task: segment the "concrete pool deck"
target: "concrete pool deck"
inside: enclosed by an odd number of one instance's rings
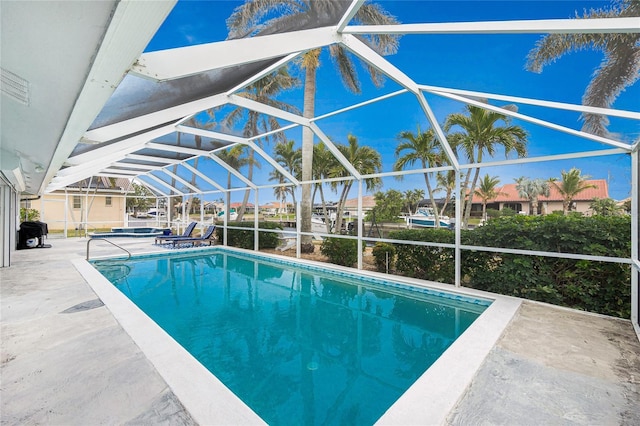
[[[0,423],[5,424],[96,424],[100,423],[161,424],[192,424],[197,423],[139,347],[100,300],[71,262],[86,257],[86,239],[49,239],[52,248],[17,251],[13,254],[11,267],[0,269],[1,328]],[[640,345],[630,322],[525,301],[473,377],[471,383],[444,422],[450,424],[640,424]],[[152,239],[122,238],[115,242],[134,253],[165,250],[152,244]],[[117,248],[96,241],[91,243],[91,257],[121,254]]]

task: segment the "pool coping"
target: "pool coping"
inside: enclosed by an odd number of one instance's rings
[[[471,325],[443,354],[387,411],[376,424],[445,424],[450,413],[462,397],[479,368],[518,310],[523,300],[451,285],[378,273],[307,260],[291,258],[224,246],[223,250],[305,265],[309,265],[346,273],[362,275],[377,279],[387,279],[415,286],[491,300],[492,304]],[[103,276],[86,260],[76,259],[72,263],[153,365],[198,424],[266,424],[262,419]],[[219,247],[183,249],[174,253],[218,251]],[[149,255],[158,256],[158,252],[136,254],[136,257]],[[446,387],[433,386],[433,383],[446,383]]]

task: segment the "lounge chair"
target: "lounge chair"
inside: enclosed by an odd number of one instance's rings
[[[194,247],[197,242],[199,246],[206,242],[211,246],[214,241],[214,233],[216,226],[211,224],[206,230],[201,237],[183,237],[172,239],[170,241],[174,247],[178,244],[191,243]]]
[[[157,236],[155,239],[155,244],[160,244],[164,241],[170,241],[179,238],[191,238],[191,235],[197,224],[197,222],[191,222],[185,229],[182,235],[167,235]]]
[[[283,252],[296,247],[297,245],[297,241],[296,237],[282,237],[281,240],[283,240],[283,244],[279,245],[276,249],[277,250]]]

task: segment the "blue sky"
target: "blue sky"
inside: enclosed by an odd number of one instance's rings
[[[533,34],[516,35],[445,35],[433,36],[415,35],[401,37],[398,53],[386,59],[420,84],[439,86],[579,104],[594,70],[604,57],[600,52],[586,51],[570,54],[547,66],[540,75],[524,70],[526,55],[541,36]],[[493,20],[569,18],[586,9],[602,7],[610,3],[601,1],[438,1],[406,0],[378,2],[402,23]],[[373,147],[382,154],[384,171],[392,170],[397,134],[401,131],[428,127],[427,121],[413,96],[405,94],[386,101],[321,121],[319,125],[334,141],[345,143],[348,134],[356,135],[360,144]],[[152,51],[222,40],[226,38],[225,20],[241,1],[179,1],[146,49]],[[610,196],[615,199],[622,199],[629,196],[630,169],[628,156],[616,156],[482,169],[481,173],[499,177],[502,183],[513,183],[513,179],[522,176],[541,178],[560,177],[560,172],[575,166],[594,179],[608,179]],[[316,116],[325,113],[395,91],[400,87],[388,79],[382,88],[373,87],[364,69],[359,69],[363,94],[355,95],[347,91],[337,77],[329,55],[322,55],[318,81]],[[523,122],[513,121],[528,131],[528,156],[535,156],[604,149],[609,147]],[[519,105],[519,112],[575,129],[581,126],[578,114]],[[426,96],[440,123],[448,114],[463,111],[463,104],[430,95]],[[612,120],[609,130],[620,134],[621,140],[628,142],[640,136],[640,123],[627,120]],[[614,104],[614,108],[639,111],[640,83],[622,93]],[[423,175],[417,175],[400,180],[384,179],[382,190],[425,188]],[[302,108],[302,95],[300,89],[282,94],[281,99]],[[287,131],[287,137],[300,143],[300,130]],[[260,203],[274,200],[272,194],[261,194]],[[329,199],[337,199],[337,194],[329,194]],[[495,160],[504,159],[504,155],[496,155]]]

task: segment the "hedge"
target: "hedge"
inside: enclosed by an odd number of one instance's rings
[[[248,230],[230,229],[227,230],[227,246],[249,249],[254,249],[254,222],[228,222],[228,227],[236,227],[253,228]],[[259,231],[258,235],[259,239],[259,249],[268,249],[275,248],[280,244],[279,233],[275,232],[271,232]],[[281,230],[283,228],[279,223],[263,221],[258,222],[258,227],[264,229],[277,229]],[[223,241],[223,235],[224,229],[218,226],[215,231],[218,241]]]
[[[489,252],[462,250],[462,275],[465,286],[502,294],[526,298],[594,312],[626,318],[630,318],[630,265],[624,264]],[[486,225],[471,231],[462,231],[461,244],[470,245],[569,253],[626,258],[630,258],[630,216],[602,216],[584,217],[576,215],[519,216],[491,219]],[[449,283],[454,281],[455,266],[453,249],[397,244],[398,261],[396,269],[401,275]],[[454,232],[438,229],[396,231],[389,236],[393,239],[454,243]]]

